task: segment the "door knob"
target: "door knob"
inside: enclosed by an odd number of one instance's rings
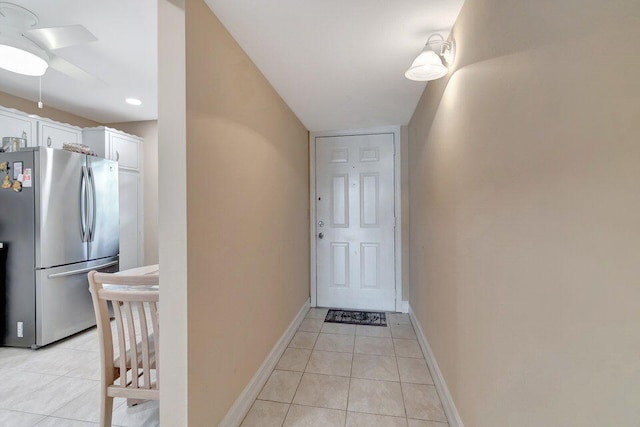
[[[318,234],[318,238],[321,239],[325,238],[324,237],[324,232],[323,234],[322,232]]]

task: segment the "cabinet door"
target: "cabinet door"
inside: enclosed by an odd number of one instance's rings
[[[142,194],[141,189],[141,176],[136,172],[124,170],[120,170],[119,177],[120,232],[120,270],[124,270],[142,265],[139,256],[139,250],[141,242],[141,236],[140,203]]]
[[[110,156],[109,145],[109,133],[102,128],[86,128],[82,130],[82,143],[88,146],[96,153],[98,157],[106,158],[112,160]]]
[[[37,144],[34,137],[35,133],[35,121],[25,116],[23,116],[4,111],[0,111],[0,141],[2,137],[22,137],[27,139],[27,146],[36,146]]]
[[[112,134],[110,138],[111,142],[110,146],[111,150],[111,160],[118,161],[119,167],[128,169],[137,170],[139,169],[139,158],[138,153],[139,145],[137,140],[127,138],[123,136]]]
[[[64,143],[81,143],[81,130],[75,128],[44,122],[38,122],[39,145],[45,147],[62,149]]]

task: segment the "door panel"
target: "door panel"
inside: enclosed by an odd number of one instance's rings
[[[364,135],[316,138],[316,220],[318,236],[316,236],[317,260],[317,302],[319,306],[395,311],[395,261],[394,230],[395,224],[393,134]]]
[[[111,159],[118,161],[121,168],[137,170],[139,168],[138,141],[129,139],[118,135],[112,134],[111,137]]]
[[[380,243],[361,243],[361,248],[360,252],[361,258],[361,287],[368,289],[379,289],[380,286],[378,278],[380,265],[379,253]]]
[[[331,242],[331,269],[332,277],[329,285],[332,287],[348,288],[349,286],[349,243],[347,242]]]
[[[40,148],[36,153],[36,165],[33,179],[37,180],[36,187],[36,268],[44,268],[84,261],[87,259],[87,246],[82,239],[82,227],[83,222],[81,212],[83,177],[82,171],[85,164],[86,155],[47,148]]]
[[[347,174],[333,176],[332,181],[333,186],[331,196],[331,223],[333,227],[349,227],[349,178]]]
[[[36,146],[37,142],[35,139],[35,121],[32,119],[22,115],[0,110],[0,138],[5,137],[19,137],[27,139],[27,147]]]
[[[366,174],[360,174],[360,221],[361,227],[378,227],[379,193],[379,173],[364,173]]]
[[[81,143],[81,129],[67,127],[59,125],[40,121],[39,124],[39,145],[44,147],[62,149],[65,143]]]

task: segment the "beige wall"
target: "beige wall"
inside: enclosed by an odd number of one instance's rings
[[[0,105],[4,107],[13,108],[29,114],[34,114],[44,118],[48,118],[52,120],[81,127],[92,127],[99,126],[100,123],[50,107],[45,102],[44,109],[38,109],[36,101],[29,100],[11,95],[4,92],[0,92]]]
[[[154,264],[158,263],[158,124],[157,120],[146,121],[115,123],[109,124],[109,126],[140,137],[144,139],[143,148],[143,166],[144,206],[144,264]]]
[[[217,425],[252,377],[309,296],[308,132],[221,24],[202,0],[186,0],[187,155],[188,299],[189,424],[194,426]]]
[[[429,83],[410,124],[411,305],[425,331],[466,427],[553,427],[640,426],[640,53],[640,4],[637,0],[604,2],[596,0],[509,2],[498,0],[467,0],[453,31],[459,51],[452,78]]]

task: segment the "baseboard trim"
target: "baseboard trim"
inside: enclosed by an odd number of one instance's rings
[[[446,415],[449,422],[450,427],[464,427],[463,423],[452,398],[438,364],[422,328],[409,304],[409,314],[421,348],[429,368],[433,377],[435,387],[440,398]]]
[[[401,301],[401,312],[404,313],[409,313],[409,302],[407,301]]]
[[[303,305],[296,316],[275,345],[258,370],[241,393],[218,426],[221,427],[238,427],[242,422],[276,365],[299,326],[301,324],[310,308],[310,300],[307,300]]]

